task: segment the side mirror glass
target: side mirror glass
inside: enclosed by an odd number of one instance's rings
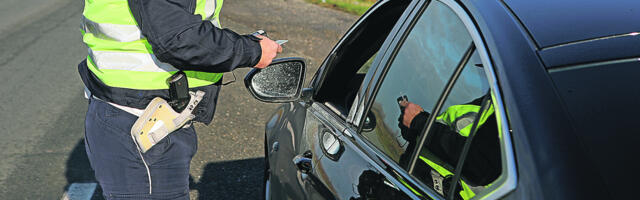
[[[244,81],[247,88],[254,98],[264,102],[289,102],[297,100],[301,97],[300,96],[306,68],[306,64],[302,58],[282,58],[273,60],[270,65],[263,69],[252,69],[245,77]]]

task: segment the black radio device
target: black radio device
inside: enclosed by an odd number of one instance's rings
[[[168,102],[171,106],[177,113],[182,112],[189,102],[190,98],[188,82],[186,74],[182,71],[177,72],[167,79],[167,83],[169,86],[169,98],[170,98]]]

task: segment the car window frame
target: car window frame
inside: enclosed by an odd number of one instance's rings
[[[316,98],[319,86],[320,88],[327,77],[327,71],[331,68],[337,51],[342,48],[343,43],[353,37],[353,32],[357,30],[359,26],[365,22],[371,14],[393,0],[379,0],[356,21],[336,44],[321,64],[319,68],[310,81],[309,86],[312,90],[311,98],[309,102],[301,102],[304,104],[317,104],[325,110],[330,111],[332,116],[336,116],[342,122],[346,122],[350,127],[354,128],[353,116],[347,116],[345,119],[336,108],[329,104],[320,103]],[[379,52],[375,57],[363,81],[356,94],[352,109],[349,110],[347,114],[351,113],[351,112],[356,105],[360,105],[364,91],[370,84],[375,76],[375,71],[378,71],[379,64],[384,62],[382,59],[387,51],[392,47],[393,42],[397,35],[398,30],[406,26],[405,22],[409,19],[411,19],[410,15],[415,13],[415,9],[421,7],[423,2],[416,0],[405,0],[407,1],[411,1],[407,6],[404,12],[400,16],[383,43],[380,47]],[[353,137],[346,131],[341,132],[349,137]]]
[[[413,188],[418,188],[418,190],[408,188],[406,185],[402,185],[403,190],[409,194],[415,196],[414,192],[419,192],[421,197],[428,196],[433,199],[438,199],[436,191],[420,186],[420,182],[411,176],[392,159],[359,134],[362,130],[362,123],[364,123],[364,114],[369,112],[372,103],[379,88],[383,78],[391,64],[401,45],[408,36],[418,20],[416,16],[422,15],[428,6],[434,0],[427,0],[425,1],[415,1],[416,5],[410,8],[412,11],[404,13],[402,24],[398,23],[383,45],[385,51],[379,52],[378,56],[374,62],[375,66],[367,74],[367,83],[363,84],[349,113],[347,121],[349,122],[350,128],[345,129],[344,134],[351,135],[351,139],[354,144],[362,149],[363,153],[369,157],[373,161],[372,164],[377,168],[383,168],[393,172],[401,177],[406,184]]]
[[[383,163],[393,163],[388,166],[393,167],[405,180],[413,185],[417,185],[423,193],[435,199],[444,199],[438,193],[415,178],[382,152],[360,135],[362,124],[364,122],[365,114],[369,112],[384,77],[399,50],[419,18],[430,5],[432,1],[437,1],[441,2],[454,12],[463,23],[470,35],[483,64],[486,77],[489,82],[491,99],[494,104],[496,116],[496,120],[498,124],[501,149],[502,172],[498,178],[486,189],[476,195],[474,199],[493,199],[501,197],[514,190],[517,186],[518,179],[516,169],[514,150],[511,138],[511,134],[504,104],[492,60],[487,49],[485,41],[474,21],[462,6],[453,0],[434,0],[430,1],[425,1],[412,11],[410,18],[410,22],[404,22],[400,33],[392,39],[383,56],[378,55],[375,72],[370,72],[373,76],[365,88],[361,88],[358,95],[365,98],[358,99],[358,104],[353,106],[349,114],[349,119],[355,130],[352,134],[355,141],[361,146],[366,146],[370,157],[384,160]],[[448,91],[452,90],[454,84],[450,84],[444,89]],[[441,96],[438,102],[444,101],[447,97]]]
[[[336,56],[337,51],[343,48],[344,43],[351,38],[356,30],[376,11],[393,0],[380,0],[373,5],[353,24],[336,44],[320,65],[319,70],[313,75],[308,87],[313,88],[312,95],[312,99],[316,99],[317,96],[320,89],[327,78],[328,72],[333,66]],[[411,1],[402,15],[398,19],[395,26],[392,29],[380,48],[379,52],[385,51],[389,46],[388,42],[390,37],[393,36],[399,23],[400,24],[405,21],[407,16],[415,6],[418,1]],[[378,54],[372,63],[369,71],[375,71],[379,63],[382,56]],[[364,85],[368,85],[371,76],[367,73],[358,91],[362,90]]]
[[[370,14],[392,0],[380,0],[361,17],[345,34],[331,51],[330,53],[320,66],[321,66],[310,82],[309,87],[313,88],[311,101],[301,103],[309,108],[308,112],[313,112],[317,116],[328,123],[334,128],[336,136],[338,136],[344,145],[348,145],[358,154],[382,174],[388,180],[396,186],[398,190],[403,192],[413,199],[420,199],[420,196],[412,192],[412,188],[406,187],[392,172],[386,170],[391,168],[387,166],[381,160],[370,156],[369,152],[373,150],[361,145],[362,141],[354,140],[353,134],[356,129],[349,117],[344,118],[330,105],[319,102],[315,100],[318,92],[317,88],[320,87],[325,80],[327,75],[327,71],[335,58],[336,51],[342,48],[342,44],[351,37],[353,32],[370,16]],[[375,75],[380,63],[384,63],[383,58],[387,51],[391,48],[394,41],[401,28],[406,27],[406,22],[415,11],[416,8],[420,8],[424,1],[415,0],[411,0],[403,13],[399,18],[380,48],[379,52],[374,59],[370,69],[366,74],[362,83],[357,92],[353,106],[358,105],[359,97],[365,92],[364,89],[369,87],[371,80]],[[412,187],[417,187],[413,182]]]

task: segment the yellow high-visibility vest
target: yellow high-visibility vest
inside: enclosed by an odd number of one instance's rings
[[[168,89],[166,79],[179,70],[173,66],[160,61],[155,57],[150,45],[139,29],[126,0],[86,0],[83,15],[83,42],[89,47],[87,61],[87,66],[92,73],[106,85],[111,87],[146,90]],[[219,17],[223,0],[196,0],[195,14],[201,15],[203,20],[211,21],[216,27],[220,27]],[[190,88],[209,85],[218,82],[222,77],[222,73],[213,73],[193,71],[186,71]]]
[[[477,105],[464,104],[460,105],[455,105],[448,107],[444,113],[436,117],[436,123],[442,123],[453,129],[455,132],[464,137],[468,137],[472,129],[473,123],[476,118],[481,107]],[[443,177],[451,176],[454,174],[444,167],[423,156],[419,156],[420,160],[424,162],[432,168]],[[475,194],[471,189],[468,184],[461,180],[461,190],[459,193],[461,197],[465,200],[473,198]],[[480,128],[487,121],[489,117],[493,115],[495,111],[492,103],[489,108],[482,113],[478,122],[477,128]]]

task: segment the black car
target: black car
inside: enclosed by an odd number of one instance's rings
[[[299,57],[276,60],[268,69],[251,71],[244,80],[249,90],[258,100],[284,103],[267,122],[265,137],[265,194],[268,199],[604,199],[638,198],[635,187],[639,179],[640,162],[635,161],[640,152],[640,89],[640,0],[598,1],[541,0],[533,1],[502,0],[381,0],[359,19],[330,53],[307,88],[302,89],[305,64]]]

